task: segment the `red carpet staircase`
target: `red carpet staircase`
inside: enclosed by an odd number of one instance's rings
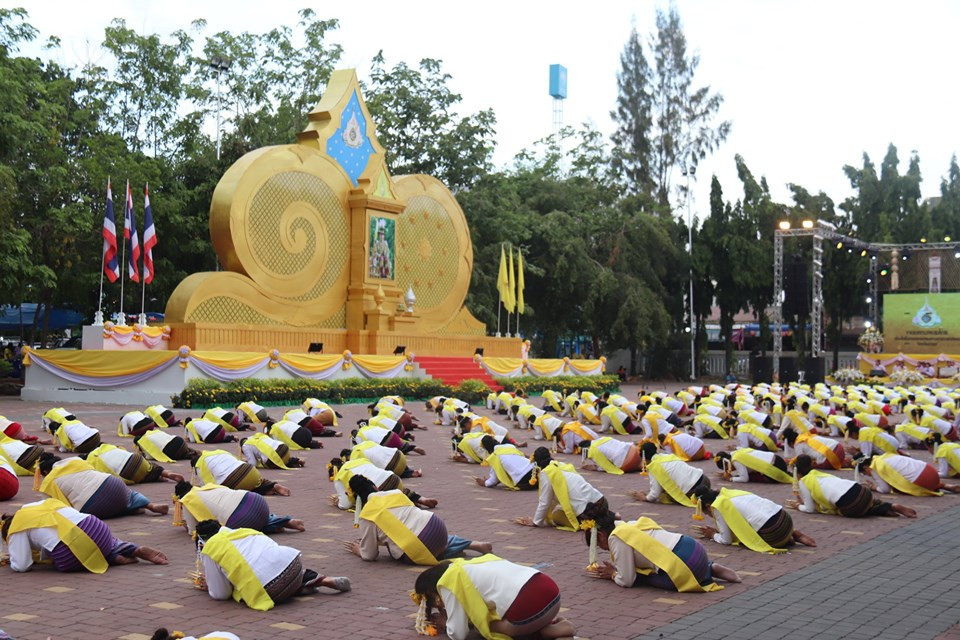
[[[450,386],[456,386],[464,379],[480,379],[491,389],[497,391],[501,390],[502,386],[498,385],[490,374],[478,364],[474,362],[472,357],[440,357],[416,356],[415,361],[424,372]]]

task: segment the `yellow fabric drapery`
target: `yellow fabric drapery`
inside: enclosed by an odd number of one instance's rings
[[[352,355],[352,362],[357,365],[373,373],[383,373],[395,368],[405,363],[407,356],[381,355]]]
[[[523,366],[523,361],[519,358],[493,357],[485,357],[482,362],[487,369],[498,375],[510,375]]]
[[[552,376],[561,375],[563,371],[564,363],[563,359],[527,359],[527,366],[541,376]]]
[[[570,360],[567,364],[571,374],[580,375],[586,375],[595,373],[599,369],[602,373],[602,369],[605,364],[605,359],[585,360]]]
[[[342,365],[344,359],[342,355],[285,354],[281,354],[279,360],[288,364],[297,369],[310,373],[319,373]]]
[[[153,338],[159,337],[164,334],[164,329],[162,327],[140,326],[140,334]],[[122,335],[129,334],[134,332],[134,326],[122,326],[114,325],[109,329],[113,333]]]
[[[262,363],[266,364],[269,359],[269,354],[250,352],[194,351],[189,354],[194,358],[209,365],[223,369],[234,370],[245,369],[256,365]]]
[[[148,351],[125,351],[122,358],[117,358],[117,351],[81,350],[33,350],[30,354],[32,358],[41,360],[73,374],[92,377],[110,377],[137,374],[153,369],[164,364],[177,357],[177,352],[173,351],[152,352]]]

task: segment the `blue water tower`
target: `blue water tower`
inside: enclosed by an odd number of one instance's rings
[[[567,69],[563,66],[559,64],[552,64],[549,68],[549,93],[551,97],[561,100],[567,98]]]

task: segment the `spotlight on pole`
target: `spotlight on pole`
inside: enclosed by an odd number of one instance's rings
[[[924,237],[921,237],[920,239],[920,243],[926,243],[927,241],[928,240]]]
[[[951,240],[951,236],[947,235],[945,235],[943,241],[946,242],[950,242]]]
[[[789,230],[791,226],[791,224],[788,220],[784,220],[779,222],[779,229],[784,230]]]
[[[862,257],[866,257],[868,252],[867,251],[866,249],[865,249],[861,251],[860,256]]]
[[[815,223],[811,220],[804,220],[802,223],[802,227],[805,229],[809,229],[813,228],[814,224]]]
[[[879,273],[881,277],[882,276],[887,276],[888,274],[888,269],[886,268],[882,268]]]
[[[867,305],[868,304],[872,303],[872,297],[868,296],[867,296],[865,301],[866,301]]]
[[[838,250],[843,248],[843,243],[842,241],[838,241],[836,245],[836,247]]]
[[[869,320],[865,320],[864,323],[864,327],[867,328],[871,328],[872,326],[872,322]]]

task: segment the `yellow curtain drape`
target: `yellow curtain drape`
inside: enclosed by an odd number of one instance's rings
[[[232,352],[210,351],[192,351],[190,355],[206,364],[223,369],[234,370],[245,369],[256,365],[262,362],[264,365],[269,358],[269,354],[250,352]]]
[[[498,375],[506,375],[514,373],[517,369],[522,367],[523,361],[519,358],[491,357],[486,357],[482,360],[485,367]]]
[[[374,373],[383,373],[402,365],[406,360],[406,356],[382,355],[352,355],[352,362],[361,367]]]
[[[322,372],[342,365],[343,359],[342,355],[283,354],[281,354],[279,360],[305,372],[314,373]]]
[[[36,358],[73,374],[91,377],[109,377],[138,374],[160,366],[177,357],[177,351],[128,351],[123,353],[123,358],[118,358],[116,351],[84,350],[32,350],[30,354],[32,358]]]

